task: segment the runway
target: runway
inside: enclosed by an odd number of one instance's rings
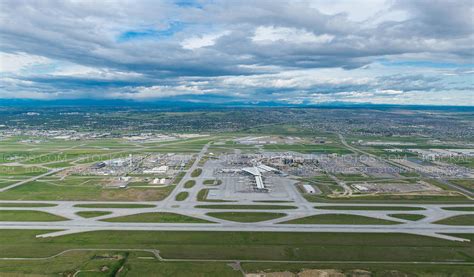
[[[30,210],[46,212],[70,219],[63,221],[35,222],[0,222],[0,229],[26,229],[53,230],[49,233],[41,236],[43,237],[90,231],[110,230],[147,231],[210,231],[221,232],[225,231],[262,232],[325,232],[356,233],[406,233],[430,236],[453,240],[463,240],[446,234],[459,234],[474,233],[474,226],[455,226],[435,224],[433,222],[446,218],[458,215],[473,214],[473,212],[444,210],[443,207],[469,207],[473,205],[460,204],[456,205],[440,204],[337,204],[339,206],[347,206],[347,210],[314,209],[336,205],[336,204],[308,203],[273,203],[277,205],[287,205],[296,206],[296,209],[267,210],[257,209],[203,209],[194,207],[203,202],[187,202],[181,206],[172,201],[164,202],[113,202],[125,204],[153,204],[157,207],[145,208],[80,208],[75,205],[90,203],[100,203],[91,201],[0,201],[0,203],[44,203],[58,205],[53,207],[0,207],[0,210]],[[387,225],[356,225],[322,224],[281,224],[286,221],[319,214],[341,214],[358,215],[399,222],[399,224]],[[175,213],[211,221],[216,223],[146,223],[106,222],[101,220],[109,218],[151,212],[161,213],[159,212]],[[262,222],[248,223],[241,223],[215,218],[207,215],[208,212],[218,212],[272,212],[285,213],[286,216]],[[414,207],[423,208],[423,210],[409,211],[377,210],[350,210],[358,206],[401,207]],[[395,218],[388,216],[395,213],[414,214],[425,215],[424,219],[417,221],[412,221]],[[75,214],[81,211],[110,211],[110,214],[92,218],[83,218]],[[251,203],[255,205],[266,205],[264,204]]]
[[[405,233],[429,236],[452,240],[465,240],[448,234],[474,234],[474,226],[456,226],[435,224],[437,221],[454,216],[474,214],[472,211],[457,211],[442,209],[448,207],[473,207],[473,204],[373,204],[311,203],[299,195],[294,202],[286,203],[260,203],[246,199],[240,199],[236,202],[228,203],[218,203],[198,201],[197,196],[199,190],[205,188],[203,184],[203,178],[193,178],[198,181],[193,188],[188,189],[183,186],[187,181],[192,179],[191,172],[198,167],[198,163],[210,145],[206,144],[202,149],[191,167],[167,198],[162,201],[119,202],[91,201],[14,201],[2,200],[0,203],[16,203],[20,206],[25,203],[42,203],[56,205],[52,207],[0,207],[0,210],[21,210],[40,211],[64,217],[65,221],[31,222],[0,222],[0,229],[27,229],[50,230],[39,237],[57,236],[81,232],[106,230],[145,231],[202,231],[225,232],[326,232],[349,233]],[[311,216],[324,214],[338,214],[362,216],[391,221],[399,224],[381,225],[302,224],[285,224],[286,221]],[[121,222],[105,222],[106,219],[144,213],[173,213],[215,222],[206,224],[198,223],[143,223]],[[240,223],[208,216],[208,212],[254,212],[285,213],[283,217],[252,223]],[[293,209],[279,209],[275,210],[265,209],[219,209],[199,208],[198,205],[214,205],[212,204],[249,205],[293,206]],[[78,204],[145,204],[154,206],[147,208],[80,208]],[[93,218],[83,218],[76,213],[84,211],[107,211],[111,213]],[[391,217],[390,214],[423,214],[423,219],[415,221]],[[190,194],[186,201],[176,201],[175,196],[182,191],[186,191]],[[421,210],[390,210],[383,207],[413,207]],[[332,210],[326,206],[343,206],[348,208],[343,210]],[[366,210],[356,207],[368,207],[380,207],[380,210]]]

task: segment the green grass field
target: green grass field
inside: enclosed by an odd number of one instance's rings
[[[153,223],[213,223],[208,221],[179,214],[174,213],[160,212],[151,212],[149,213],[144,213],[132,215],[111,218],[102,220],[108,222],[132,222]]]
[[[43,180],[31,182],[0,193],[0,199],[5,200],[73,200],[110,201],[156,201],[164,199],[175,188],[171,186],[156,188],[145,188],[109,189],[104,187],[99,184],[100,181],[95,178],[90,179],[86,178],[73,177],[60,181],[56,179],[47,178]]]
[[[413,221],[417,221],[422,219],[426,217],[425,216],[420,214],[389,214],[389,216],[400,219],[410,220]]]
[[[294,206],[282,205],[238,205],[223,204],[219,205],[199,205],[195,206],[196,208],[209,209],[239,209],[243,210],[248,209],[256,209],[269,210],[290,209],[294,209],[298,208]]]
[[[211,186],[217,186],[222,184],[222,180],[210,179],[206,180],[204,180],[203,183],[204,185]]]
[[[234,270],[224,262],[159,262],[151,253],[138,251],[134,252],[102,251],[73,251],[56,258],[47,260],[27,261],[0,261],[0,275],[9,277],[21,275],[22,276],[73,276],[74,272],[81,271],[75,276],[106,276],[129,277],[156,276],[160,277],[171,276],[185,277],[189,276],[208,277],[232,277],[243,276],[240,272]]]
[[[30,167],[14,166],[10,166],[0,165],[0,177],[30,177],[40,175],[46,173],[47,171],[46,169],[38,167]]]
[[[180,192],[176,195],[175,200],[178,201],[183,201],[187,199],[189,195],[189,192],[185,191],[181,191],[183,192]]]
[[[331,154],[335,153],[338,154],[349,154],[353,152],[340,145],[334,144],[266,144],[264,146],[264,150],[269,151],[281,152],[282,151],[292,151],[301,153],[306,154],[316,153],[321,154]]]
[[[207,196],[210,190],[211,189],[202,189],[198,192],[197,196],[197,200],[203,202],[233,202],[231,201],[225,200],[221,200],[207,199]]]
[[[49,168],[65,168],[73,166],[73,164],[68,162],[59,162],[55,163],[49,163],[43,166],[45,166]]]
[[[286,214],[282,213],[278,213],[256,212],[210,212],[212,213],[207,213],[207,215],[221,219],[238,222],[244,222],[248,223],[253,222],[260,222],[282,217],[286,215]]]
[[[471,214],[467,215],[461,215],[450,217],[433,223],[439,224],[446,225],[459,225],[474,226],[474,214]]]
[[[195,178],[200,176],[202,172],[202,169],[200,168],[196,168],[196,170],[195,168],[191,174],[191,177]]]
[[[184,188],[189,189],[195,186],[196,182],[195,180],[189,180],[185,182],[184,187]]]
[[[57,206],[57,204],[41,203],[26,203],[28,202],[15,203],[11,202],[13,203],[0,203],[0,207],[52,207]]]
[[[58,221],[69,220],[67,219],[59,216],[44,212],[40,211],[17,210],[0,210],[0,221],[54,221]]]
[[[335,174],[336,177],[341,180],[348,182],[352,182],[367,181],[371,181],[375,179],[372,177],[368,177],[361,174],[346,174],[338,173],[340,174]]]
[[[472,157],[464,157],[460,158],[447,158],[443,160],[443,161],[461,166],[463,166],[469,168],[474,168],[474,158]]]
[[[90,157],[94,155],[104,155],[112,152],[102,150],[92,149],[86,149],[82,150],[78,149],[74,149],[72,150],[66,150],[54,153],[40,154],[24,160],[22,162],[25,164],[41,164],[48,163],[46,164],[55,163],[63,163],[68,161],[77,159],[82,158],[86,158]]]
[[[474,179],[452,179],[454,180],[449,180],[449,182],[462,187],[472,192],[474,192]]]
[[[391,221],[380,219],[363,216],[356,215],[336,214],[319,214],[321,215],[316,215],[300,218],[280,223],[283,224],[340,224],[363,225],[385,225],[400,224],[399,222]]]
[[[378,204],[421,204],[419,203],[428,204],[473,204],[472,200],[470,200],[465,196],[460,194],[452,195],[379,195],[357,196],[343,198],[339,198],[329,197],[317,195],[307,194],[302,195],[310,202],[315,202],[335,203],[333,204],[342,203],[356,203],[365,204],[369,203]]]
[[[363,261],[473,261],[474,253],[474,234],[455,235],[472,240],[469,242],[460,242],[409,234],[390,234],[334,233],[226,232],[189,232],[177,231],[163,232],[141,231],[102,231],[82,233],[48,238],[36,238],[35,235],[48,232],[37,230],[0,230],[0,257],[44,257],[56,254],[64,250],[74,248],[159,249],[162,256],[166,258],[211,259],[262,259],[278,260]]]
[[[420,207],[397,206],[396,206],[315,206],[314,208],[318,209],[329,210],[372,210],[377,211],[381,210],[381,211],[385,210],[390,211],[408,211],[425,210],[424,208]]]
[[[16,183],[22,180],[23,179],[7,179],[9,180],[4,179],[0,181],[0,188],[3,188]]]
[[[106,211],[81,211],[76,213],[78,215],[85,218],[90,218],[97,217],[105,215],[112,214],[112,212]]]
[[[230,266],[225,263],[219,262],[160,262],[135,259],[137,260],[129,260],[125,266],[126,270],[120,276],[134,276],[138,277],[147,276],[166,276],[187,277],[191,276],[204,277],[238,277],[243,275],[239,271],[233,270]]]
[[[9,277],[14,276],[72,276],[77,272],[76,276],[115,276],[124,263],[130,256],[135,257],[141,253],[133,253],[110,251],[77,251],[66,253],[58,257],[52,259],[25,261],[26,260],[6,261],[0,261],[0,275]]]
[[[252,202],[259,203],[293,203],[294,201],[287,200],[289,201],[283,200],[255,200]]]
[[[474,206],[467,206],[465,207],[443,207],[442,209],[446,210],[457,211],[474,211]]]
[[[182,179],[185,175],[187,173],[183,172],[179,172],[174,179],[172,184],[175,185],[177,185]]]
[[[157,206],[150,204],[129,204],[109,203],[98,203],[96,204],[79,204],[75,205],[75,207],[86,208],[121,208],[125,209],[136,208],[152,208]]]
[[[407,171],[409,172],[400,172],[399,175],[406,177],[420,177],[420,174],[416,172],[412,171]]]

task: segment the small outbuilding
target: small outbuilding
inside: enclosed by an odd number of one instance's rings
[[[313,187],[313,186],[306,184],[304,185],[303,186],[303,187],[306,192],[307,193],[311,194],[315,194],[316,192],[314,188]]]

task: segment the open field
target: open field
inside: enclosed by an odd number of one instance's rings
[[[175,185],[179,183],[181,181],[185,174],[185,172],[181,172],[179,173],[178,173],[173,182],[173,185]]]
[[[450,163],[452,163],[457,165],[466,167],[474,169],[474,157],[468,157],[470,158],[464,157],[462,158],[449,158],[442,160]]]
[[[285,216],[285,214],[283,213],[278,213],[256,212],[213,212],[211,213],[207,213],[207,215],[221,219],[238,222],[248,222],[246,223],[255,222],[259,222],[273,219]]]
[[[151,232],[107,231],[76,234],[52,238],[39,239],[34,236],[45,231],[25,230],[2,230],[0,238],[1,257],[46,257],[71,248],[130,249],[159,249],[161,254],[165,258],[210,259],[231,259],[288,260],[351,261],[395,261],[405,261],[409,262],[416,261],[472,261],[474,251],[472,242],[456,242],[416,235],[400,234],[373,234],[343,233],[287,233],[235,232],[219,232],[217,237],[215,232]],[[472,238],[473,234],[461,236],[467,238]]]
[[[426,217],[424,215],[416,214],[389,214],[389,216],[400,219],[410,220],[413,221],[417,221],[422,219]]]
[[[436,224],[451,225],[463,225],[474,226],[474,214],[471,214],[467,215],[461,215],[455,216],[448,218],[435,222]]]
[[[13,177],[17,178],[22,177],[28,177],[40,175],[47,172],[47,170],[43,168],[37,167],[32,167],[12,166],[0,166],[0,177]]]
[[[325,263],[323,262],[314,264],[308,263],[283,263],[273,264],[260,262],[262,263],[243,263],[242,266],[246,272],[264,273],[279,272],[290,272],[295,274],[299,273],[314,274],[326,274],[331,273],[335,276],[351,276],[349,277],[364,276],[395,277],[404,276],[437,276],[441,277],[456,276],[469,276],[474,274],[474,270],[471,265],[448,265],[444,264],[432,265],[415,265],[396,263],[375,264],[353,263]],[[312,271],[310,270],[320,270],[318,271]]]
[[[74,184],[70,184],[67,179],[64,183],[57,184],[46,181],[36,181],[25,184],[0,193],[0,199],[5,200],[80,200],[113,201],[135,201],[139,200],[143,201],[162,200],[175,188],[171,186],[156,188],[129,188],[122,190],[111,188],[105,188],[92,182],[80,185],[77,180],[68,180]]]
[[[449,181],[454,184],[462,187],[472,192],[474,192],[474,179],[463,179],[465,180],[458,179],[454,179]]]
[[[22,202],[18,203],[0,203],[0,207],[52,207],[56,206],[56,204],[42,203],[34,203]]]
[[[240,272],[234,270],[224,262],[159,262],[150,252],[132,251],[72,251],[55,258],[44,260],[20,261],[0,261],[0,274],[7,276],[12,276],[7,274],[47,274],[52,276],[72,274],[78,272],[78,276],[135,276],[139,277],[144,276],[178,276],[182,277],[189,276],[233,277],[242,276]]]
[[[44,212],[39,211],[17,210],[0,210],[0,221],[58,221],[67,220],[67,219],[59,216]]]
[[[138,277],[145,276],[152,274],[155,276],[171,276],[186,277],[190,276],[207,277],[239,277],[243,275],[240,272],[231,268],[227,263],[217,262],[161,262],[142,260],[137,259],[135,260],[129,260],[125,267],[128,269],[121,276],[134,276]]]
[[[14,184],[22,180],[20,179],[4,179],[0,181],[0,189]]]
[[[102,203],[99,203],[95,204],[79,204],[75,205],[75,207],[88,208],[119,208],[123,209],[138,208],[150,208],[155,207],[155,205],[149,204],[120,204],[108,203],[100,204]]]
[[[222,184],[222,180],[218,180],[208,179],[209,180],[204,180],[203,183],[204,185],[213,186],[217,186]]]
[[[195,206],[196,208],[209,209],[239,209],[243,210],[248,209],[255,209],[268,210],[289,209],[294,209],[298,208],[294,206],[282,205],[238,205],[223,204],[219,205],[199,205]]]
[[[85,218],[91,218],[106,215],[113,213],[109,211],[81,211],[76,213],[78,215]]]
[[[191,177],[199,177],[201,175],[202,171],[202,169],[200,168],[198,168],[192,171],[194,172],[191,173]]]
[[[118,276],[147,276],[152,274],[159,277],[172,276],[185,277],[189,276],[212,277],[232,277],[243,276],[240,272],[232,269],[227,262],[189,262],[178,261],[160,262],[150,253],[146,252],[92,251],[72,251],[50,260],[22,261],[0,261],[0,272],[4,274],[31,274],[40,273],[53,275],[72,274],[77,270],[84,271],[91,276],[109,276],[123,265],[123,268]],[[247,273],[278,272],[290,272],[297,273],[305,269],[321,269],[326,270],[336,269],[332,272],[340,271],[349,276],[360,276],[365,273],[370,273],[374,276],[384,276],[391,277],[404,276],[404,274],[415,274],[415,276],[430,276],[434,274],[441,277],[450,276],[468,276],[474,273],[472,266],[452,265],[421,265],[399,264],[367,264],[323,263],[289,263],[281,262],[277,263],[261,262],[242,262],[241,267]],[[108,270],[99,272],[105,268]]]
[[[451,196],[425,195],[412,195],[408,194],[404,195],[373,195],[350,197],[345,197],[334,198],[315,195],[305,194],[304,198],[311,202],[340,203],[367,203],[388,204],[386,203],[395,204],[413,204],[418,203],[435,204],[439,204],[443,203],[448,204],[450,203],[455,204],[472,204],[472,200],[463,195],[458,194]]]
[[[397,206],[315,206],[314,208],[318,209],[329,210],[360,210],[377,211],[381,211],[385,210],[392,211],[408,211],[425,210],[424,208],[420,207]]]
[[[457,211],[469,211],[474,212],[474,207],[470,206],[472,207],[443,207],[444,210]]]
[[[189,180],[184,184],[184,188],[189,189],[195,186],[196,182],[195,180]]]
[[[207,199],[207,196],[210,190],[211,189],[202,189],[198,192],[197,196],[197,200],[203,202],[231,202],[233,201],[219,200]]]
[[[268,151],[292,151],[307,154],[319,153],[320,154],[334,154],[332,153],[341,154],[348,154],[353,152],[345,148],[340,145],[328,145],[324,144],[320,145],[300,144],[289,145],[285,144],[271,144],[266,146],[265,144],[264,149]]]
[[[187,199],[189,195],[189,192],[183,191],[184,192],[180,192],[176,195],[175,200],[178,201],[183,201]]]
[[[353,193],[349,196],[342,195],[343,189],[332,179],[324,175],[320,175],[310,178],[302,178],[302,180],[308,182],[320,190],[322,194],[302,194],[309,202],[358,203],[391,203],[389,204],[401,203],[471,203],[472,201],[466,193],[457,190],[441,181],[434,178],[402,177],[398,179],[390,178],[375,178],[358,174],[338,174],[337,177],[341,182],[352,187]],[[389,191],[383,192],[361,193],[356,190],[354,191],[355,186],[361,186],[373,189],[384,187]],[[419,184],[423,184],[423,186],[428,186],[433,190],[419,191],[408,192],[396,191],[406,189],[406,187],[421,188]]]
[[[162,212],[160,213],[145,213],[133,215],[117,217],[105,219],[102,221],[111,222],[134,222],[155,223],[213,223],[208,221],[200,219],[182,215],[173,213],[166,213]]]
[[[323,214],[321,215],[317,215],[296,219],[284,222],[281,224],[344,224],[367,225],[383,225],[400,224],[399,222],[391,221],[380,219],[362,216],[356,215],[334,214]]]
[[[69,252],[54,258],[42,260],[34,260],[0,261],[0,274],[4,276],[56,276],[60,275],[65,276],[71,276],[77,272],[77,276],[114,276],[118,271],[126,260],[131,256],[137,256],[136,252],[129,255],[127,252],[109,251],[79,251],[77,252]]]

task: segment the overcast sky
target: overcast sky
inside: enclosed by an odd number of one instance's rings
[[[474,1],[428,0],[385,1],[381,0],[329,0],[307,1],[284,0],[222,1],[162,1],[154,0],[130,1],[0,0],[0,98],[63,99],[87,98],[108,99],[157,100],[171,98],[215,102],[238,101],[255,103],[265,101],[295,104],[315,104],[327,102],[458,105],[474,105]]]

